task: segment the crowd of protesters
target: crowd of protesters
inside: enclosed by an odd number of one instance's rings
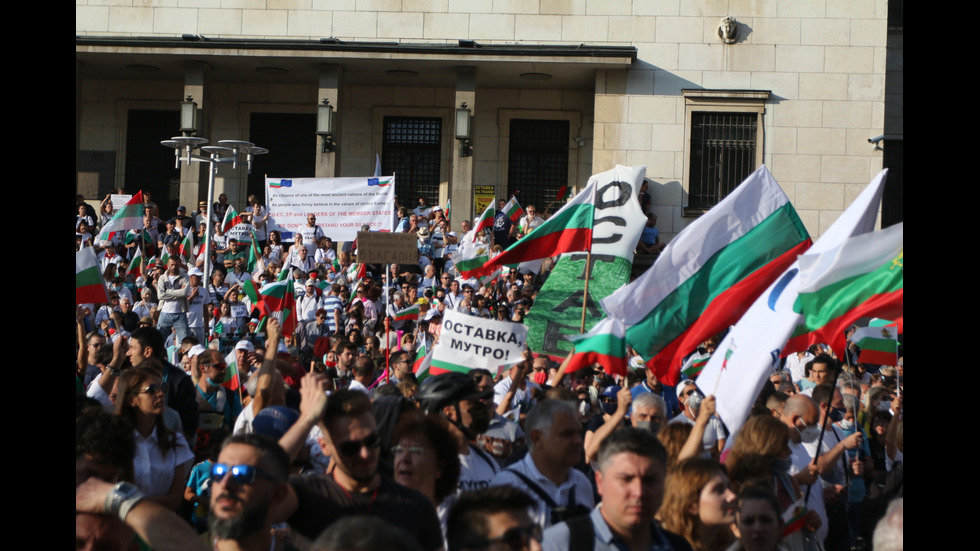
[[[420,198],[417,207],[399,207],[391,227],[418,235],[418,264],[385,266],[357,265],[357,242],[335,243],[309,214],[306,226],[287,236],[268,228],[268,212],[253,195],[241,211],[249,233],[230,238],[220,227],[229,204],[223,194],[212,206],[211,263],[204,263],[208,205],[162,214],[145,192],[144,229],[104,236],[98,230],[114,215],[110,196],[96,210],[77,197],[76,247],[96,247],[110,302],[76,307],[76,548],[223,549],[670,549],[724,550],[901,549],[903,525],[903,359],[894,366],[861,365],[855,344],[838,354],[821,344],[785,358],[766,381],[747,422],[733,433],[715,413],[715,400],[692,379],[666,386],[632,350],[628,377],[610,376],[600,365],[566,374],[566,360],[525,352],[524,362],[499,369],[428,375],[423,355],[438,341],[444,311],[522,323],[554,262],[546,260],[538,273],[511,268],[491,278],[461,278],[452,260],[472,224],[463,220],[458,236],[442,209]],[[261,319],[245,288],[249,280],[258,288],[286,276],[294,281],[296,324]],[[545,215],[531,205],[515,224],[499,208],[493,227],[477,237],[498,251],[538,227]],[[418,318],[398,313],[418,304]],[[713,353],[715,337],[698,351]],[[192,243],[191,261],[180,247]],[[653,231],[647,246],[660,244]]]

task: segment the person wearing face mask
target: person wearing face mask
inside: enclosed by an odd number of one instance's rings
[[[633,398],[629,389],[625,389],[617,385],[610,385],[601,393],[599,398],[602,410],[602,415],[593,417],[587,425],[584,437],[584,447],[586,460],[589,464],[594,459],[604,439],[617,429],[629,426],[625,419],[626,415],[629,411]]]
[[[670,423],[682,422],[696,426],[701,419],[700,410],[704,396],[692,380],[687,379],[677,385],[677,396],[682,408],[682,412],[672,419]],[[718,458],[725,446],[727,439],[727,431],[721,421],[715,416],[706,414],[703,423],[705,423],[702,438],[702,449],[713,457]]]
[[[817,540],[822,544],[828,533],[826,509],[822,485],[816,484],[819,480],[820,470],[813,457],[807,450],[803,442],[814,442],[819,439],[819,412],[816,402],[808,396],[798,395],[789,398],[779,419],[789,430],[789,451],[790,449],[788,472],[799,484],[804,495],[808,496],[805,505],[808,511],[816,511],[820,518],[820,525],[816,533]],[[813,491],[808,490],[809,485],[814,485]]]
[[[860,446],[846,451],[843,461],[852,469],[848,472],[847,509],[848,531],[853,543],[860,534],[862,502],[867,495],[868,483],[874,478],[874,465],[869,444],[869,440],[855,421],[857,413],[860,409],[860,403],[857,397],[852,395],[847,395],[842,398],[845,412],[843,418],[834,425],[842,433],[848,437],[855,433],[862,433],[863,438]]]

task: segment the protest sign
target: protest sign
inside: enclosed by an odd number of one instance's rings
[[[495,186],[491,185],[476,185],[474,188],[474,216],[477,216],[485,211],[487,207],[493,203],[495,198]]]
[[[323,235],[331,237],[335,241],[353,241],[363,225],[367,225],[373,230],[390,230],[393,217],[395,177],[383,177],[329,178],[298,178],[292,179],[266,178],[266,192],[269,214],[268,226],[270,230],[279,230],[286,240],[306,224],[306,215],[312,213],[317,217],[317,224],[323,231]]]
[[[357,262],[373,264],[414,264],[418,262],[417,233],[366,232],[357,232]]]
[[[487,368],[493,371],[499,366],[521,362],[527,336],[527,327],[518,323],[498,321],[472,316],[448,309],[444,311],[439,340],[434,347],[431,365],[435,368],[465,373],[474,368]]]
[[[598,302],[629,281],[634,250],[647,220],[638,202],[638,190],[644,179],[645,167],[629,167],[617,166],[615,169],[594,175],[590,178],[598,182],[594,219],[589,292],[585,327],[586,332],[604,316]],[[539,291],[532,309],[525,320],[529,328],[528,346],[532,351],[562,359],[571,351],[572,343],[564,337],[580,334],[587,256],[585,252],[562,254],[545,284]]]

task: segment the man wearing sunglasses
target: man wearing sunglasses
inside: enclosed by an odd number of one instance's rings
[[[522,491],[510,486],[498,486],[462,494],[451,510],[447,522],[448,551],[461,551],[471,549],[494,551],[521,551],[525,549],[532,551],[540,551],[542,535],[541,528],[529,516],[528,509],[535,505],[534,500]]]
[[[226,442],[211,470],[211,490],[209,522],[215,549],[228,549],[266,551],[270,549],[292,549],[275,539],[271,531],[271,513],[274,507],[284,500],[289,489],[286,483],[289,472],[289,457],[275,441],[256,434],[244,434],[232,437]]]
[[[274,516],[278,520],[286,520],[292,528],[307,538],[314,539],[338,518],[353,515],[368,515],[378,517],[410,532],[426,551],[441,549],[443,545],[439,521],[431,501],[418,491],[399,485],[390,477],[378,472],[381,441],[370,400],[362,392],[343,390],[334,392],[326,401],[323,381],[308,375],[302,382],[301,416],[280,441],[289,452],[295,453],[302,445],[314,424],[318,424],[322,435],[319,440],[323,453],[331,457],[332,469],[322,475],[297,476],[290,479],[286,497]]]

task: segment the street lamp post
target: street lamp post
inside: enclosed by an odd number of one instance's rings
[[[220,140],[218,146],[207,146],[208,140],[204,138],[189,136],[179,136],[160,142],[163,146],[174,149],[175,157],[175,168],[179,168],[181,160],[188,166],[193,162],[209,163],[209,171],[207,201],[207,212],[204,267],[205,281],[209,281],[211,269],[210,251],[211,247],[210,238],[212,234],[213,199],[216,175],[219,164],[231,163],[233,169],[237,168],[241,156],[245,157],[247,172],[251,173],[253,156],[269,153],[267,149],[259,147],[250,142],[235,140]],[[196,148],[202,150],[206,155],[193,153]]]

